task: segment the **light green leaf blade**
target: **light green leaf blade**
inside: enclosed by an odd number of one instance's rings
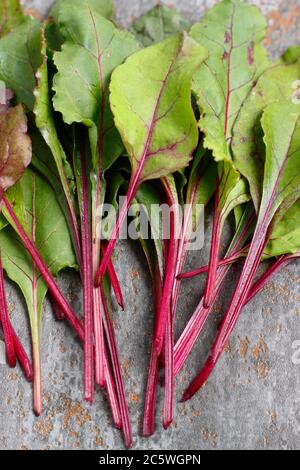
[[[139,211],[142,210],[144,214],[148,218],[151,230],[151,240],[140,236],[140,241],[146,257],[152,276],[155,276],[155,264],[158,263],[161,278],[163,278],[164,269],[163,254],[162,225],[162,213],[160,209],[161,203],[161,195],[157,188],[152,183],[147,181],[140,186],[132,205],[136,204]],[[156,256],[153,256],[154,250],[155,247]]]
[[[0,37],[10,33],[13,29],[24,21],[25,17],[22,10],[19,0],[1,0],[0,5]]]
[[[233,210],[238,206],[243,204],[249,201],[250,199],[249,191],[247,183],[233,167],[231,163],[225,162],[220,162],[218,165],[219,182],[220,180],[219,189],[220,197],[219,201],[220,213],[221,227],[223,227],[225,221],[231,212]]]
[[[30,170],[27,170],[21,180],[7,192],[6,196],[14,207],[14,211],[30,239],[34,241],[51,272],[55,276],[63,269],[67,267],[75,267],[76,263],[66,222],[57,200],[54,192],[45,180]],[[17,284],[23,293],[27,305],[30,322],[33,348],[35,392],[35,412],[40,415],[41,409],[41,369],[40,358],[41,324],[43,304],[47,291],[47,287],[31,258],[18,236],[5,209],[3,209],[3,214],[12,226],[0,231],[0,238],[3,266],[9,278]]]
[[[257,212],[260,205],[264,172],[265,154],[265,147],[262,140],[263,135],[260,122],[264,110],[268,105],[285,99],[291,103],[296,89],[292,87],[300,78],[300,66],[297,64],[288,66],[284,65],[275,65],[263,73],[256,85],[250,93],[237,119],[234,129],[234,135],[232,146],[234,165],[244,176],[248,180],[253,201]]]
[[[52,274],[56,276],[60,271],[66,267],[76,267],[76,263],[67,224],[56,197],[55,193],[47,182],[39,175],[28,169],[25,173],[20,181],[5,194],[7,198],[13,206],[14,212],[28,236],[32,239],[34,234],[35,243]],[[4,215],[8,221],[12,225],[10,218],[4,207],[3,209]]]
[[[46,50],[46,42],[44,32],[42,28],[42,56],[43,62],[36,74],[37,84],[34,94],[36,99],[34,109],[35,119],[36,125],[52,153],[42,148],[43,146],[38,135],[34,136],[34,165],[48,180],[52,185],[57,194],[66,218],[69,224],[73,239],[74,245],[77,254],[78,262],[80,264],[81,251],[78,231],[77,208],[74,195],[75,193],[75,184],[73,171],[59,138],[57,133],[51,98],[50,95],[48,73],[48,62]],[[36,132],[32,131],[32,133],[37,134]]]
[[[57,24],[59,22],[59,18],[61,9],[73,10],[77,10],[83,7],[85,8],[85,11],[92,10],[98,14],[103,16],[108,19],[112,17],[114,10],[113,2],[110,0],[56,0],[50,12],[49,16],[53,18]],[[63,33],[67,36],[69,33],[68,28],[63,26]]]
[[[204,146],[212,150],[214,157],[217,161],[231,161],[230,145],[232,136],[232,129],[238,113],[249,92],[262,72],[269,64],[262,43],[266,33],[266,20],[256,7],[249,5],[238,0],[224,0],[206,13],[202,21],[191,28],[191,36],[209,50],[209,57],[197,71],[194,77],[193,89],[197,97],[199,106],[202,113],[199,126],[205,135]]]
[[[264,224],[271,221],[278,210],[283,215],[296,202],[300,195],[300,106],[287,101],[288,102],[276,103],[268,106],[264,112],[262,119],[262,126],[264,133],[264,140],[266,147],[266,154],[262,198],[260,208],[260,212],[259,221]]]
[[[206,57],[208,52],[184,33],[171,37],[160,43],[143,50],[133,55],[121,66],[117,68],[113,74],[110,88],[111,92],[111,103],[116,125],[121,135],[129,157],[133,173],[140,182],[154,178],[158,178],[172,173],[188,165],[192,153],[198,143],[198,134],[197,125],[191,104],[190,93],[190,86],[191,78],[195,70]]]
[[[132,30],[136,35],[136,36],[143,46],[146,47],[163,40],[167,37],[185,30],[187,31],[190,27],[190,23],[174,8],[158,4],[144,15],[133,22],[132,26]]]
[[[34,108],[34,112],[36,120],[36,125],[51,150],[53,157],[55,161],[60,178],[62,184],[65,192],[68,197],[67,199],[72,198],[71,193],[75,189],[73,172],[57,134],[52,106],[49,89],[48,68],[44,30],[42,30],[42,64],[36,72],[37,86],[34,91],[34,94],[36,99]]]
[[[212,157],[211,154],[201,147],[197,152],[194,158],[190,176],[188,184],[186,202],[192,206],[192,210],[191,229],[194,234],[203,215],[202,206],[206,206],[215,193],[216,185],[217,166]]]
[[[54,59],[58,72],[55,76],[53,88],[55,92],[53,101],[55,109],[62,113],[64,121],[68,124],[81,123],[91,128],[90,133],[94,170],[98,172],[98,164],[100,158],[103,171],[107,169],[121,153],[123,148],[120,138],[115,128],[109,104],[109,97],[108,88],[112,71],[139,47],[133,35],[124,31],[120,31],[109,21],[99,14],[98,10],[87,2],[83,2],[75,9],[71,9],[63,2],[59,10],[58,19],[59,25],[66,32],[66,40],[62,47],[62,52],[55,52]]]
[[[298,200],[284,215],[278,223],[274,224],[271,234],[270,239],[265,251],[265,254],[270,257],[274,257],[281,256],[287,254],[294,254],[300,251],[300,227],[299,223],[300,217],[300,200]]]
[[[33,109],[35,99],[34,98],[33,91],[36,86],[36,79],[35,74],[42,61],[41,52],[41,41],[40,22],[28,16],[25,21],[19,26],[0,40],[0,79],[6,83],[6,86],[14,92],[18,102],[26,105],[29,110]]]

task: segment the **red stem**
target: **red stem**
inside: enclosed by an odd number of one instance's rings
[[[88,188],[85,156],[83,151],[81,148],[81,177],[82,199],[80,206],[82,207],[81,216],[82,259],[83,283],[83,301],[84,323],[84,335],[85,339],[84,344],[84,399],[92,405],[94,397],[94,369],[93,340],[93,303],[92,305],[93,295],[92,264],[90,224],[88,197]]]
[[[65,317],[61,309],[51,293],[48,295],[51,305],[54,315],[57,321],[62,321],[66,318]]]
[[[186,390],[183,395],[182,401],[188,401],[198,391],[207,380],[211,374],[216,364],[222,353],[228,339],[236,324],[243,307],[245,303],[255,275],[257,271],[261,258],[264,249],[267,241],[268,219],[267,214],[262,222],[256,229],[250,249],[238,284],[218,333],[217,337],[210,354],[203,368]]]
[[[142,164],[140,170],[134,175],[129,184],[128,189],[127,195],[124,201],[124,203],[120,211],[119,216],[113,230],[108,244],[104,255],[101,261],[99,268],[97,272],[95,281],[96,287],[99,287],[105,274],[107,269],[120,232],[120,230],[124,222],[129,209],[138,189],[139,183],[140,174],[142,170]]]
[[[4,284],[4,279],[2,263],[1,254],[0,250],[0,318],[2,326],[6,351],[6,356],[7,364],[13,369],[16,365],[16,356],[13,337],[11,325],[8,311],[7,304],[5,289]]]
[[[33,378],[33,370],[31,362],[22,344],[12,326],[11,325],[12,336],[14,344],[16,355],[20,365],[28,382],[32,382]]]
[[[263,290],[266,285],[270,280],[275,275],[283,268],[291,262],[296,259],[300,257],[299,253],[292,255],[286,255],[282,256],[275,261],[251,288],[248,295],[245,305],[251,301],[255,296]]]
[[[94,324],[95,348],[95,374],[96,382],[101,388],[105,388],[106,384],[105,373],[105,345],[104,336],[103,321],[102,312],[101,293],[99,288],[94,288],[93,291]]]
[[[175,361],[174,370],[175,376],[180,372],[196,341],[212,309],[205,309],[203,305],[203,297],[175,346],[174,351]],[[255,213],[248,208],[246,208],[236,233],[228,250],[228,257],[234,256],[245,248],[242,248],[249,237],[255,218]],[[231,266],[226,264],[218,269],[216,282],[215,301],[222,287]]]
[[[81,323],[73,311],[61,292],[49,270],[36,247],[29,238],[20,223],[5,195],[3,198],[3,203],[13,223],[15,228],[23,243],[25,248],[31,256],[34,262],[39,270],[55,300],[65,314],[66,318],[74,329],[81,340],[84,341],[84,331]]]
[[[221,224],[220,209],[219,207],[220,203],[219,186],[220,184],[218,174],[217,176],[217,181],[215,199],[214,215],[213,219],[212,236],[211,248],[210,255],[206,285],[204,295],[204,299],[203,303],[205,308],[209,308],[212,304],[213,300],[217,273],[220,253],[221,239]]]
[[[124,302],[122,292],[118,278],[113,264],[111,260],[110,259],[107,269],[108,273],[113,290],[114,291],[117,302],[121,308],[123,311],[124,309]],[[102,241],[101,246],[101,250],[103,255],[105,255],[106,247],[107,249],[107,245],[106,243]]]
[[[177,376],[182,369],[200,334],[211,312],[212,307],[206,309],[203,304],[203,297],[198,306],[178,341],[177,342],[174,349],[174,375]],[[230,268],[229,267],[221,269],[217,276],[215,290],[215,296],[212,303],[214,303],[219,294]]]
[[[143,437],[149,437],[153,435],[155,430],[155,417],[156,399],[158,379],[159,359],[153,341],[151,347],[150,367],[149,365],[148,378],[144,406],[143,431]],[[152,273],[152,283],[153,293],[155,300],[155,323],[156,323],[161,302],[162,296],[162,281],[158,264],[156,267],[156,273]]]
[[[170,304],[168,315],[166,327],[165,338],[165,368],[164,391],[164,399],[163,422],[163,426],[166,431],[173,422],[174,414],[174,349],[173,315],[171,305]]]
[[[125,390],[118,355],[115,336],[113,326],[111,321],[107,303],[106,301],[105,294],[101,286],[101,296],[104,309],[105,319],[105,323],[106,335],[115,379],[116,386],[120,409],[121,418],[122,422],[122,428],[124,439],[125,446],[129,449],[132,445],[132,433],[130,420],[128,407],[126,399]]]
[[[116,393],[115,385],[111,370],[110,369],[106,356],[104,356],[104,362],[105,374],[107,394],[112,414],[114,425],[118,430],[122,429],[122,419],[119,405]]]
[[[240,260],[244,258],[247,251],[247,247],[245,247],[235,254],[230,255],[222,260],[218,262],[218,268],[219,268],[223,266],[231,265]],[[205,273],[209,270],[209,265],[205,265],[205,266],[189,272],[178,275],[178,279],[182,280],[185,279],[189,279]]]
[[[174,283],[176,267],[178,243],[176,239],[176,229],[177,215],[172,210],[170,213],[170,235],[168,256],[165,274],[163,291],[162,302],[158,314],[158,318],[155,326],[154,341],[154,345],[159,356],[162,350],[169,309],[171,308],[172,294]],[[164,183],[167,194],[169,206],[172,207],[173,205],[172,193],[168,186],[166,179],[164,179]]]

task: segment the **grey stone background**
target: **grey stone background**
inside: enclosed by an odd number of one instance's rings
[[[269,284],[265,291],[246,308],[214,373],[204,389],[191,401],[185,404],[176,403],[175,423],[167,432],[163,431],[160,420],[161,394],[158,400],[157,433],[149,440],[139,437],[152,325],[152,304],[150,280],[145,262],[138,245],[121,243],[115,256],[126,299],[126,309],[123,313],[116,309],[114,318],[135,437],[134,449],[300,449],[300,366],[293,363],[293,343],[300,340],[300,301],[299,266],[296,262],[289,266]],[[40,418],[35,418],[31,410],[32,400],[31,386],[25,382],[19,367],[12,371],[0,362],[0,449],[123,449],[121,434],[112,428],[107,404],[99,391],[91,408],[82,401],[82,351],[67,325],[54,322],[49,302],[45,303],[42,331],[42,345],[44,412]],[[280,54],[288,45],[300,43],[300,0],[257,0],[252,2],[261,6],[268,19],[269,29],[267,44],[274,57]],[[225,287],[223,297],[176,384],[176,396],[178,400],[189,379],[196,373],[206,357],[238,273],[236,267]],[[198,281],[187,281],[183,286],[178,315],[178,333],[199,301],[202,287]],[[115,0],[118,19],[124,26],[154,5],[156,1],[144,0]],[[24,303],[14,286],[7,283],[8,298],[12,321],[23,337],[28,328]],[[215,1],[184,0],[162,2],[174,5],[191,20],[196,22]],[[66,273],[58,280],[76,311],[81,311],[80,282],[72,273]],[[205,248],[201,253],[194,253],[189,260],[189,267],[198,266],[207,260],[210,232],[208,223]],[[52,2],[48,0],[23,1],[26,7],[45,13]]]

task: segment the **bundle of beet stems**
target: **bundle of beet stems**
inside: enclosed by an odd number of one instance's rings
[[[300,49],[292,46],[276,63],[269,60],[263,44],[266,33],[266,21],[257,8],[239,0],[223,0],[208,12],[200,22],[192,26],[173,9],[158,6],[134,22],[131,32],[120,30],[113,20],[113,5],[108,0],[57,0],[45,23],[24,14],[17,0],[0,2],[0,80],[4,98],[0,107],[0,191],[1,205],[0,236],[0,318],[8,366],[15,367],[18,360],[27,379],[34,382],[34,413],[42,414],[41,322],[44,300],[48,291],[56,320],[68,321],[82,344],[84,356],[84,399],[92,405],[97,384],[106,393],[114,425],[122,431],[126,448],[132,446],[132,430],[113,322],[113,295],[122,309],[126,308],[112,258],[113,251],[128,213],[134,216],[137,237],[148,262],[153,285],[154,313],[153,333],[144,408],[143,435],[150,436],[155,432],[156,400],[160,368],[163,372],[164,399],[162,421],[165,430],[173,423],[176,377],[183,367],[228,279],[233,263],[242,263],[241,274],[207,361],[185,391],[182,400],[189,400],[210,376],[245,305],[264,288],[273,275],[299,256],[300,172],[300,103],[298,86],[300,78]],[[32,360],[27,354],[9,316],[2,270],[22,291],[27,305],[32,341]],[[206,275],[206,287],[196,309],[178,340],[174,334],[181,282],[188,277]],[[212,201],[214,206],[210,255],[208,265],[184,274],[186,261],[195,236],[202,226],[204,209]],[[83,288],[82,317],[76,315],[54,279],[65,268],[77,269]],[[233,236],[224,257],[222,251],[224,226],[231,225]],[[152,207],[161,205],[170,210],[152,214]],[[142,231],[141,214],[146,218],[148,230]],[[267,267],[259,278],[260,267],[265,261]],[[126,196],[122,205],[118,205],[118,195]],[[111,210],[105,214],[104,203],[109,203]]]

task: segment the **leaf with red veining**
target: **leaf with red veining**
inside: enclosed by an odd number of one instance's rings
[[[249,200],[247,184],[233,166],[232,161],[231,147],[233,126],[240,110],[249,93],[254,86],[257,79],[269,64],[266,56],[266,52],[262,45],[266,30],[266,21],[256,7],[248,5],[237,0],[223,0],[208,12],[200,23],[194,25],[191,31],[191,36],[200,43],[206,46],[209,51],[209,57],[196,72],[193,83],[193,88],[197,98],[201,115],[199,125],[205,136],[204,141],[204,146],[212,150],[214,158],[218,163],[219,174],[215,202],[215,207],[210,259],[204,302],[205,306],[210,306],[212,301],[220,252],[222,229],[229,213],[237,206]]]
[[[259,78],[254,88],[252,89],[238,115],[233,128],[232,151],[234,165],[239,171],[248,181],[250,188],[251,194],[255,207],[258,213],[261,200],[262,192],[262,182],[264,175],[265,151],[265,146],[262,137],[261,119],[264,109],[271,104],[284,100],[291,101],[295,98],[297,102],[297,85],[300,78],[300,63],[295,63],[288,65],[277,63],[265,71]]]
[[[16,214],[28,236],[35,243],[52,274],[56,276],[64,267],[74,267],[76,263],[67,224],[56,198],[56,194],[45,180],[28,168],[20,181],[7,191],[6,196],[13,206]],[[21,240],[12,227],[8,227],[0,232],[0,238],[3,266],[9,278],[19,286],[26,301],[28,310],[32,336],[34,371],[34,407],[36,414],[40,414],[42,405],[41,400],[41,381],[40,358],[41,327],[43,304],[47,290],[47,286],[36,267],[31,257],[25,249]],[[10,223],[10,218],[5,208],[3,208],[3,214]]]
[[[149,47],[132,55],[124,64],[117,68],[113,74],[110,87],[111,95],[110,101],[116,124],[126,148],[132,169],[131,178],[127,194],[127,199],[121,210],[118,220],[113,231],[109,245],[97,274],[98,281],[104,275],[122,224],[138,188],[143,181],[163,177],[183,168],[188,165],[198,141],[198,129],[191,102],[191,79],[196,69],[207,56],[207,51],[185,33],[172,36],[160,43]]]
[[[232,135],[232,130],[236,117],[248,94],[257,79],[269,65],[266,55],[266,51],[262,45],[266,32],[266,20],[256,7],[237,0],[224,0],[209,11],[201,21],[192,27],[191,36],[209,50],[209,57],[199,68],[194,77],[193,89],[196,94],[201,112],[200,127],[205,135],[204,145],[213,151],[214,158],[218,161],[226,160],[231,162],[231,155],[230,146]]]
[[[22,106],[18,104],[18,106],[6,109],[0,116],[0,188],[5,191],[19,180],[30,163],[32,154],[31,141],[27,133],[27,119]]]

